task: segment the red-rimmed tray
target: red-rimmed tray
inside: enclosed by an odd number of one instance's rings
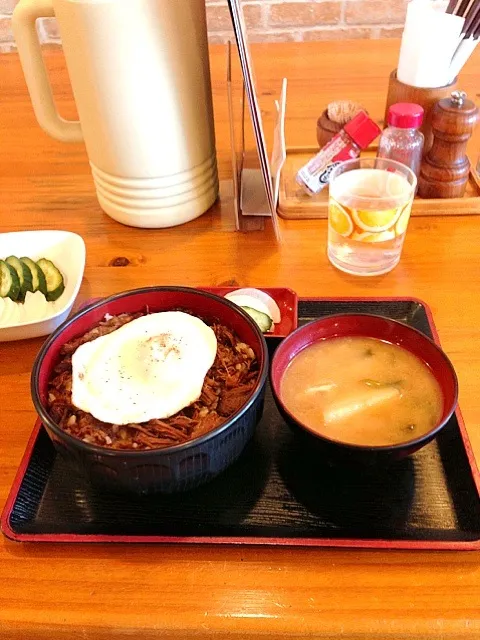
[[[284,338],[297,328],[298,320],[298,298],[296,293],[292,290],[288,288],[269,288],[260,287],[261,290],[269,294],[276,302],[280,310],[281,316],[281,322],[274,325],[272,330],[265,334],[266,337],[279,338]],[[218,295],[222,297],[239,289],[238,287],[201,287],[202,290]]]
[[[254,439],[236,464],[211,483],[187,494],[133,498],[99,492],[82,477],[73,474],[54,449],[40,423],[34,429],[2,515],[1,523],[4,534],[16,541],[253,544],[373,548],[435,549],[480,549],[480,479],[459,410],[435,441],[408,459],[380,473],[363,474],[330,468],[300,446],[279,415],[268,389],[264,415]],[[406,322],[439,341],[427,305],[415,299],[311,299],[299,301],[299,324],[328,314],[349,311],[381,314]],[[270,339],[270,350],[275,348],[275,339]]]
[[[281,314],[281,319],[280,323],[274,325],[272,329],[264,335],[268,338],[284,338],[297,328],[298,320],[298,298],[296,293],[292,290],[288,288],[264,287],[260,289],[269,295],[274,299],[278,306]],[[204,291],[223,297],[229,293],[239,290],[239,287],[228,287],[198,287]],[[100,298],[87,301],[83,306],[87,306],[99,301]]]

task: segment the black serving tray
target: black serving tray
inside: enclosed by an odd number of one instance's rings
[[[5,535],[16,541],[220,543],[348,547],[429,549],[480,549],[480,485],[479,476],[459,411],[434,441],[411,457],[385,470],[360,474],[352,470],[331,468],[299,444],[277,411],[271,393],[268,388],[264,415],[253,440],[238,461],[218,478],[202,488],[183,494],[137,498],[105,493],[95,488],[84,478],[74,474],[56,453],[43,427],[37,423],[2,515],[2,529]],[[299,324],[333,313],[352,312],[374,313],[402,321],[437,339],[430,312],[423,302],[411,299],[304,299],[299,302]],[[273,351],[279,342],[269,338],[269,347]]]

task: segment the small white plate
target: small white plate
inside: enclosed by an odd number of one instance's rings
[[[13,232],[0,234],[0,258],[4,259],[12,254],[18,257],[27,256],[35,260],[44,257],[51,260],[59,269],[64,277],[65,285],[65,291],[57,302],[57,308],[52,316],[36,321],[22,322],[10,327],[0,327],[0,342],[4,342],[31,338],[48,335],[67,319],[77,295],[82,281],[85,265],[86,252],[84,240],[78,235],[67,231],[52,230]]]

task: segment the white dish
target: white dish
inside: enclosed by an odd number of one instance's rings
[[[10,255],[27,256],[35,260],[44,257],[51,260],[59,269],[64,276],[65,290],[55,304],[55,308],[50,316],[37,321],[22,322],[10,327],[0,327],[0,342],[4,342],[31,338],[48,335],[67,319],[77,295],[82,281],[85,265],[86,252],[84,240],[77,234],[65,231],[43,231],[35,231],[13,232],[0,234],[0,258],[3,259]]]

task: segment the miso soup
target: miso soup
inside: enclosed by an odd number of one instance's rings
[[[421,436],[437,425],[443,412],[443,397],[439,384],[425,363],[403,348],[377,339],[362,337],[344,337],[320,341],[305,348],[290,363],[281,381],[281,397],[288,410],[306,426],[324,436],[347,443],[368,446],[390,445],[405,442]]]

